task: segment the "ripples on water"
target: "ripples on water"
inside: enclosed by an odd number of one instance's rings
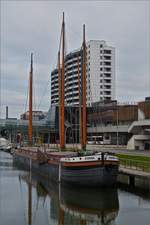
[[[142,192],[123,187],[121,188],[91,188],[93,189],[85,188],[75,188],[66,186],[62,186],[46,180],[23,170],[16,168],[13,164],[12,156],[4,152],[0,152],[0,225],[150,225],[150,193]]]

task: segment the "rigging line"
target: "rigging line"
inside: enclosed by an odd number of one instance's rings
[[[70,132],[71,139],[73,143],[72,143],[74,146],[74,139],[72,134],[73,126],[72,121],[73,117],[72,119],[73,107],[73,98],[74,90],[72,86],[71,97],[71,103],[70,107],[71,105],[69,112],[70,110],[69,114],[70,112],[70,118],[71,130],[71,134]],[[76,72],[72,72],[72,77],[71,81],[72,79],[72,85],[73,83],[73,76],[75,73]]]
[[[66,33],[66,26],[64,26],[64,33],[65,45],[64,53],[65,57],[67,53],[67,40],[66,36],[67,38]]]
[[[36,91],[34,83],[34,76],[33,78],[33,110],[36,110],[37,106],[36,108]]]
[[[77,128],[79,135],[77,138],[79,137],[78,141],[79,141],[80,144],[80,112],[81,102],[81,98],[80,94],[81,92],[81,84],[80,80],[81,78],[80,69],[79,62],[79,58],[81,51],[81,49],[79,49],[78,58],[77,57],[78,71],[78,88],[79,102],[78,113],[79,117],[78,115],[79,120],[77,120],[78,126],[77,124]],[[80,66],[81,64],[81,57],[80,59]]]
[[[2,103],[1,98],[2,100],[1,95],[1,78],[2,80],[1,71],[1,64],[0,67],[0,119],[1,117],[1,112],[2,106],[1,108],[2,105]]]
[[[94,86],[94,82],[93,75],[90,70],[90,83],[89,81],[90,85],[90,100],[92,104],[93,102],[94,97],[93,99]],[[98,116],[98,109],[99,107],[95,105],[95,107],[92,107],[91,114],[92,112],[96,115],[94,116]],[[93,122],[95,123],[95,130],[97,134],[97,124],[98,120],[96,117]],[[100,117],[100,122],[102,126],[102,117]],[[91,121],[92,123],[92,118]],[[102,129],[103,131],[103,126]]]
[[[61,48],[62,34],[62,26],[61,28],[61,32],[60,36],[59,45],[58,51],[59,53]],[[54,62],[54,66],[56,64],[58,68],[58,52],[56,55],[56,58]],[[56,63],[55,64],[55,62],[56,62]],[[54,67],[55,69],[55,66]]]
[[[78,65],[78,84],[79,98],[79,104],[81,107],[82,101],[81,103],[82,97],[81,99],[82,95],[81,87],[82,73],[82,46],[79,50],[80,53],[81,51],[81,55],[80,60],[78,60],[78,63],[80,63],[80,65]],[[78,58],[79,58],[80,54],[79,52]]]
[[[39,108],[41,105],[42,100],[44,97],[46,93],[48,85],[49,85],[49,80],[48,80],[44,88],[44,90],[42,94],[41,98],[38,105],[37,110],[39,110]]]
[[[93,98],[92,87],[94,91],[94,80],[93,82],[94,78],[93,80],[93,74],[91,73],[91,69],[90,71],[90,83],[89,81],[90,85],[90,96],[91,94],[90,98],[91,102],[93,102]],[[89,64],[87,68],[89,69]],[[88,71],[89,71],[89,70],[88,69]]]
[[[59,51],[60,53],[62,39],[63,30],[63,26],[61,26],[61,32],[59,44]]]
[[[29,81],[28,79],[28,83],[26,95],[26,99],[24,111],[26,112],[28,100],[29,94]]]
[[[80,52],[79,55],[81,55],[80,60],[80,68],[79,65],[79,59],[78,61],[78,84],[79,100],[79,142],[81,145],[82,133],[82,89],[81,91],[82,87],[82,46],[79,51]],[[79,56],[77,57],[79,58]]]

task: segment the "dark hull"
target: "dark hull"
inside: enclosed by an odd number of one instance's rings
[[[37,160],[31,160],[31,162],[30,163],[30,158],[23,156],[15,154],[14,155],[14,162],[16,166],[18,166],[22,167],[27,170],[30,170],[30,167],[32,171],[38,174],[40,174],[40,175],[52,180],[57,181],[58,181],[59,169],[59,165],[56,164],[56,165],[51,164],[51,165],[47,163],[41,164],[39,164]]]
[[[117,180],[118,169],[118,165],[101,165],[93,167],[84,167],[70,168],[62,166],[61,165],[61,170],[59,167],[59,163],[47,163],[39,164],[37,160],[29,160],[31,159],[20,155],[14,154],[14,162],[22,166],[24,166],[24,168],[29,169],[31,168],[34,172],[46,177],[51,180],[58,181],[59,181],[59,176],[60,178],[61,177],[60,181],[62,182],[79,186],[109,186],[115,184]],[[60,176],[59,175],[60,172]]]
[[[109,165],[105,166],[101,165],[93,168],[89,167],[85,168],[81,167],[73,169],[69,168],[64,168],[62,167],[61,173],[61,177],[62,181],[69,183],[76,184],[82,186],[84,185],[89,186],[107,186],[112,185],[115,183],[116,183],[118,171],[118,166],[112,165],[114,166]]]

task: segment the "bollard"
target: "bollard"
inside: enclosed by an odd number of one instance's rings
[[[135,185],[135,176],[131,176],[130,174],[129,179],[129,185],[134,187]]]

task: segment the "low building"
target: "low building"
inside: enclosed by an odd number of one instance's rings
[[[138,103],[138,119],[134,121],[131,125],[128,130],[128,133],[132,134],[132,135],[127,144],[127,148],[129,149],[146,150],[150,150],[150,97],[146,97],[144,101]]]
[[[106,100],[108,101],[103,101],[95,103],[92,106],[88,111],[88,141],[91,142],[96,143],[126,145],[128,141],[132,134],[128,134],[128,129],[130,125],[131,125],[133,121],[137,120],[138,116],[138,105],[129,104],[128,106],[127,104],[123,105],[117,104],[117,101],[110,101]]]
[[[33,120],[41,120],[45,118],[47,114],[47,112],[39,111],[32,111],[32,116]],[[29,118],[29,111],[26,112],[20,115],[20,119],[23,120],[28,120]]]
[[[130,149],[150,149],[150,114],[149,116],[150,108],[150,101],[148,100],[143,101],[136,104],[117,104],[117,101],[106,100],[94,103],[91,107],[87,107],[87,141],[90,143],[101,144],[122,145],[126,145]],[[59,106],[51,106],[48,112],[46,117],[43,119],[33,120],[33,136],[35,141],[38,137],[42,137],[42,140],[46,143],[59,143]],[[65,142],[74,144],[79,142],[79,106],[65,106]],[[0,133],[10,138],[11,141],[15,140],[17,133],[20,132],[27,141],[28,127],[28,112],[26,116],[19,120],[0,119]]]

